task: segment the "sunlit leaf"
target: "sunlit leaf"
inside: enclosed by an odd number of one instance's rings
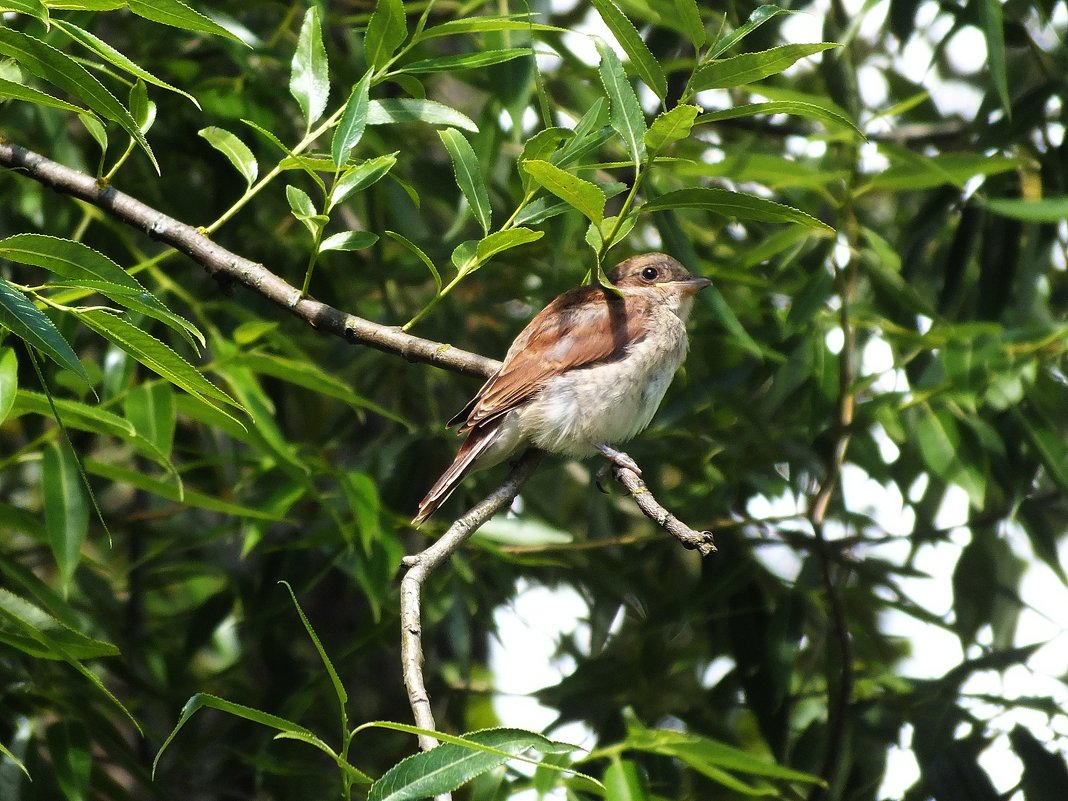
[[[317,6],[311,5],[305,14],[301,28],[296,49],[292,61],[289,88],[292,95],[297,101],[305,118],[308,128],[321,117],[325,109],[330,91],[327,56],[323,41]]]

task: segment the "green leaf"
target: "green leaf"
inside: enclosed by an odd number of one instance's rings
[[[0,641],[35,658],[54,660],[87,659],[119,655],[119,649],[110,643],[91,638],[62,623],[47,612],[0,586]]]
[[[738,28],[722,37],[709,48],[706,58],[715,58],[723,52],[737,44],[754,30],[772,18],[780,14],[791,13],[795,12],[772,5],[766,4],[760,6],[753,11],[747,21]]]
[[[999,215],[1033,223],[1056,223],[1068,220],[1068,196],[1062,195],[1031,200],[1002,198],[988,200],[983,204],[989,210]]]
[[[605,801],[650,801],[650,797],[643,786],[637,764],[629,760],[621,760],[617,758],[610,762],[604,773],[603,782],[605,786]]]
[[[124,484],[185,506],[203,509],[225,515],[259,520],[276,521],[282,519],[279,515],[256,508],[247,507],[197,491],[183,488],[153,478],[140,471],[132,470],[112,464],[86,459],[84,465],[86,472],[116,483]]]
[[[123,318],[99,309],[88,309],[78,312],[79,319],[100,335],[112,342],[139,362],[176,386],[197,397],[207,398],[238,406],[232,398],[208,380],[196,369],[162,342]]]
[[[693,105],[679,105],[657,117],[646,133],[644,139],[648,150],[655,154],[671,143],[682,140],[688,137],[700,108]]]
[[[423,122],[428,124],[449,126],[475,133],[479,130],[476,124],[465,115],[454,109],[436,101],[410,98],[398,98],[398,99],[376,100],[369,101],[367,125],[395,124],[413,122]]]
[[[148,20],[184,30],[222,36],[235,41],[241,41],[238,37],[202,14],[194,10],[179,0],[126,0],[125,4],[131,12]]]
[[[87,535],[90,511],[75,455],[64,439],[60,443],[52,442],[43,450],[41,471],[42,492],[45,521],[53,554],[60,572],[62,586],[65,594],[81,558],[81,548]]]
[[[392,231],[386,231],[386,235],[403,245],[407,249],[416,255],[428,269],[434,279],[438,292],[442,289],[443,283],[439,272],[431,259],[427,256],[425,252],[407,238],[400,234]]]
[[[482,177],[477,157],[472,147],[465,137],[453,128],[447,128],[437,131],[450,156],[456,181],[477,220],[483,229],[484,233],[488,233],[492,219],[492,212],[489,196]]]
[[[623,49],[641,80],[663,101],[667,93],[667,80],[662,68],[641,37],[633,24],[611,0],[593,0],[593,4],[608,28]]]
[[[294,217],[307,227],[312,235],[316,236],[319,230],[328,222],[329,218],[319,214],[307,192],[293,185],[286,185],[286,196]]]
[[[1012,104],[1008,87],[1002,0],[977,0],[978,15],[986,42],[989,73],[992,79],[1002,107],[1008,118],[1012,119]]]
[[[38,105],[56,108],[80,114],[91,114],[87,110],[54,97],[46,93],[0,77],[0,98],[8,98],[33,103]]]
[[[689,208],[704,209],[728,217],[769,222],[789,222],[832,233],[833,228],[819,220],[795,208],[755,196],[716,188],[690,188],[667,193],[643,205],[640,210],[649,212],[677,208]]]
[[[53,418],[52,404],[54,404],[64,425],[69,428],[130,440],[136,436],[136,431],[132,423],[120,416],[104,409],[69,399],[53,397],[51,405],[46,395],[29,390],[23,389],[18,392],[14,402],[12,413],[18,415],[29,413]]]
[[[715,88],[730,88],[751,83],[782,72],[800,59],[831,48],[838,47],[837,43],[823,42],[821,43],[783,45],[759,52],[747,53],[713,62],[702,67],[695,74],[691,87],[694,92]]]
[[[323,42],[317,6],[311,5],[305,14],[292,61],[289,88],[292,95],[298,102],[306,121],[306,126],[309,130],[311,125],[321,117],[326,107],[330,89],[327,56]]]
[[[9,11],[22,14],[33,17],[41,21],[47,28],[50,22],[47,7],[39,0],[0,0],[0,11]]]
[[[398,72],[417,74],[428,74],[445,72],[449,73],[467,69],[475,69],[507,62],[520,57],[530,56],[532,52],[529,47],[500,49],[459,54],[415,61],[404,66]]]
[[[320,252],[333,251],[354,251],[364,249],[373,245],[380,237],[376,234],[365,231],[348,231],[331,235],[322,242],[319,248]]]
[[[479,262],[484,262],[499,253],[540,239],[544,236],[544,232],[521,227],[509,229],[495,232],[480,240],[476,247],[476,256]]]
[[[562,33],[569,32],[565,28],[533,22],[518,15],[510,17],[476,16],[449,20],[441,24],[424,30],[412,38],[414,43],[435,37],[494,31],[553,32]]]
[[[285,586],[297,611],[301,621],[319,656],[325,668],[333,686],[335,694],[340,706],[340,714],[343,728],[347,728],[347,718],[345,709],[348,699],[348,695],[340,678],[318,636],[301,606],[291,585],[285,581],[278,582]]]
[[[599,74],[610,101],[610,124],[622,137],[633,163],[637,166],[645,157],[645,142],[646,124],[644,114],[619,60],[614,51],[602,40],[597,39],[597,49],[600,56]]]
[[[836,127],[847,128],[863,137],[863,132],[848,118],[822,106],[798,101],[774,101],[762,103],[747,104],[704,114],[697,120],[698,124],[733,118],[766,114],[790,114],[818,120]]]
[[[155,170],[159,173],[159,166],[151,149],[140,128],[127,109],[93,76],[83,67],[71,58],[47,44],[29,35],[0,25],[0,53],[13,59],[23,68],[37,76],[54,84],[83,102],[91,109],[104,117],[117,123],[132,136],[149,158]]]
[[[90,383],[87,373],[73,350],[48,317],[33,304],[26,296],[0,277],[0,325],[41,351],[58,364],[79,376],[86,384]]]
[[[681,28],[686,31],[695,50],[698,50],[706,43],[707,35],[696,0],[674,0],[675,9]]]
[[[126,307],[160,321],[179,332],[193,345],[194,340],[202,346],[206,344],[203,335],[193,324],[171,311],[153,295],[135,278],[106,256],[79,242],[37,234],[18,234],[0,241],[0,256],[16,262],[43,268],[71,281],[73,286],[92,290]]]
[[[217,150],[223,154],[245,179],[247,187],[251,187],[258,175],[258,164],[252,152],[236,135],[222,128],[211,126],[202,129],[197,133]]]
[[[66,799],[81,799],[89,797],[90,780],[93,761],[92,748],[87,728],[81,721],[69,721],[63,720],[50,724],[45,733],[45,741],[48,747],[53,774]]]
[[[402,0],[377,0],[375,10],[370,19],[364,36],[364,52],[367,63],[377,70],[385,65],[407,36],[407,22]]]
[[[603,218],[606,198],[601,189],[594,184],[571,174],[543,160],[531,159],[522,163],[522,169],[532,176],[537,183],[581,212],[595,224],[599,224]]]
[[[370,83],[372,74],[369,70],[354,87],[349,97],[331,142],[331,157],[335,167],[339,169],[345,165],[352,150],[362,138],[367,123]]]
[[[77,42],[118,68],[142,80],[146,83],[154,85],[185,97],[199,109],[200,105],[192,95],[160,79],[137,64],[103,40],[86,30],[64,20],[53,20],[53,24]]]
[[[925,156],[900,148],[896,148],[881,144],[880,151],[891,158],[892,165],[874,176],[857,190],[858,194],[873,189],[902,190],[919,190],[946,184],[962,187],[973,177],[979,175],[992,175],[1012,171],[1024,166],[1024,161],[1018,158],[974,153],[944,153],[934,156]]]
[[[452,791],[469,781],[531,748],[544,752],[557,750],[558,745],[535,733],[514,729],[499,728],[469,733],[462,738],[449,738],[464,743],[446,742],[428,751],[411,756],[398,763],[372,785],[367,801],[413,801]],[[494,751],[475,750],[475,746],[486,746]]]
[[[170,455],[173,445],[177,420],[174,393],[170,385],[162,382],[144,382],[130,389],[124,401],[124,410],[126,418],[135,428],[138,434],[151,443],[161,454]]]
[[[18,366],[17,357],[14,350],[9,347],[0,347],[0,425],[6,419],[14,404],[18,390]]]
[[[197,693],[188,700],[183,708],[178,721],[158,751],[153,761],[152,770],[153,777],[158,766],[160,758],[178,733],[195,713],[203,708],[212,708],[250,721],[283,733],[297,734],[317,740],[313,732],[304,727],[283,718],[246,706],[234,703],[206,693]]]
[[[344,201],[354,193],[362,190],[375,183],[388,173],[397,162],[397,152],[377,157],[350,166],[332,188],[328,205],[328,211],[338,204]]]

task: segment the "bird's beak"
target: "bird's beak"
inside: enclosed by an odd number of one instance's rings
[[[712,284],[711,280],[707,278],[699,276],[689,275],[685,279],[675,282],[684,296],[691,296]]]

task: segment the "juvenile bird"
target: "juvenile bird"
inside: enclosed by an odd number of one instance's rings
[[[712,282],[690,274],[678,261],[661,252],[630,257],[615,267],[608,277],[619,293],[590,284],[564,292],[538,313],[515,339],[500,368],[448,425],[462,423],[460,433],[467,435],[454,460],[422,500],[412,524],[420,525],[445,501],[470,471],[496,465],[526,445],[569,457],[587,457],[599,452],[616,464],[641,473],[630,457],[613,447],[632,438],[648,426],[689,347],[685,325],[695,294]]]

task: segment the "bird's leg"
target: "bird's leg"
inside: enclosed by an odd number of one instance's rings
[[[609,461],[602,461],[595,475],[595,483],[597,487],[602,493],[607,494],[611,493],[608,487],[608,480],[610,476],[612,465]]]
[[[630,456],[606,443],[595,444],[595,448],[613,464],[618,467],[627,469],[640,476],[642,471]]]

